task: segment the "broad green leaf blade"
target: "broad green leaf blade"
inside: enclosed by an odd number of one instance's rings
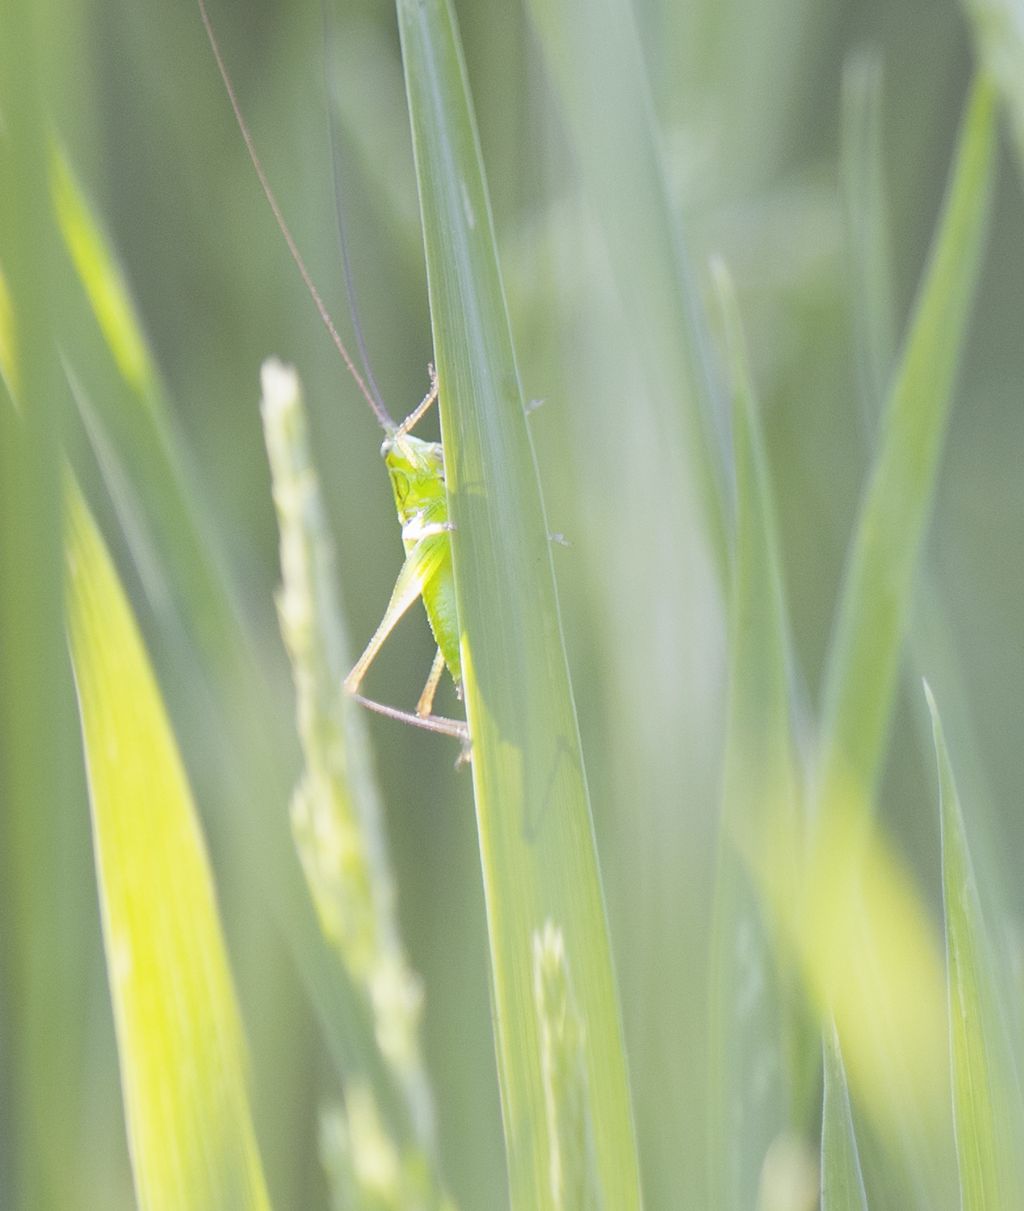
[[[821,1157],[821,1211],[869,1211],[859,1157],[845,1072],[838,1037],[833,1027],[827,1027],[823,1042],[824,1062],[824,1092],[822,1116]]]
[[[454,19],[448,0],[400,0],[398,10],[422,211],[450,511],[467,714],[472,736],[472,767],[490,942],[497,1053],[513,1208],[537,1211],[554,1206],[549,1180],[541,1051],[532,994],[533,937],[549,920],[562,934],[584,1028],[584,1055],[603,1205],[626,1211],[639,1206],[638,1174],[620,1021],[576,718],[567,670],[546,525],[510,334],[484,177]]]
[[[675,475],[694,481],[706,538],[722,586],[726,584],[729,567],[727,523],[729,457],[724,395],[717,373],[698,281],[666,182],[653,104],[634,13],[628,0],[606,0],[597,6],[584,0],[533,0],[529,7],[552,79],[560,95],[587,194],[602,227],[608,255],[623,302],[623,314],[638,352],[637,359],[653,402],[663,458],[673,459],[663,477],[666,491],[676,492]],[[679,470],[674,461],[676,452],[684,451],[689,465]]]
[[[966,336],[982,256],[994,176],[995,114],[993,87],[984,77],[974,83],[961,130],[955,165],[906,343],[890,392],[880,444],[850,550],[826,672],[818,807],[825,812],[851,781],[869,802],[884,754],[895,683],[918,554],[932,504],[957,367]]]
[[[108,972],[116,1023],[127,1126],[138,1200],[143,1211],[241,1211],[269,1209],[245,1088],[243,1039],[215,899],[211,873],[186,777],[138,629],[101,537],[76,487],[70,486],[67,499],[68,625],[80,707]]]
[[[991,75],[1001,93],[1013,135],[1019,170],[1024,179],[1024,6],[1020,0],[963,0],[963,7],[971,21],[982,65]]]
[[[789,703],[789,641],[772,494],[755,396],[749,374],[737,305],[724,267],[717,266],[716,279],[723,322],[725,351],[733,386],[733,435],[736,482],[736,524],[729,636],[729,710],[711,964],[711,1206],[723,1209],[756,1205],[764,1160],[771,1143],[792,1126],[798,1076],[789,1067],[795,1056],[791,998],[784,987],[786,966],[780,950],[779,914],[790,915],[802,835]]]
[[[1019,1150],[1024,1134],[1024,1116],[1019,1081],[1008,1045],[989,940],[987,936],[954,776],[934,698],[926,683],[925,690],[932,718],[939,778],[950,1041],[955,1130],[963,1210],[967,1211],[1024,1206],[1024,1170]]]

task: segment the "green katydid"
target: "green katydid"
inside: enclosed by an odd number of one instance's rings
[[[345,690],[367,708],[415,726],[459,739],[468,756],[469,732],[466,722],[433,715],[433,699],[446,666],[461,698],[461,665],[450,534],[442,446],[413,436],[410,431],[439,397],[437,374],[430,368],[430,389],[422,401],[399,426],[394,423],[369,372],[362,335],[357,322],[356,335],[367,377],[359,372],[327,310],[300,253],[267,178],[242,111],[203,0],[198,0],[201,18],[238,125],[262,189],[290,253],[319,314],[345,364],[385,434],[381,452],[387,468],[401,525],[406,556],[383,618],[358,661],[343,682]],[[414,712],[403,711],[365,697],[358,692],[365,675],[393,628],[418,598],[422,598],[438,650]],[[345,261],[346,287],[352,292],[343,233],[342,254]]]
[[[402,425],[390,429],[382,447],[400,521],[406,557],[383,618],[365,650],[345,680],[345,688],[372,710],[382,707],[358,694],[362,679],[393,628],[418,597],[422,598],[438,650],[413,717],[397,711],[397,716],[467,740],[466,724],[432,715],[434,696],[445,667],[449,670],[461,697],[461,666],[450,535],[442,446],[412,436],[409,430],[438,398],[437,378],[431,368],[431,391]]]

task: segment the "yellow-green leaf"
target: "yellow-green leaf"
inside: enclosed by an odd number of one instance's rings
[[[127,1126],[138,1201],[144,1211],[262,1211],[269,1207],[246,1093],[243,1037],[217,911],[211,872],[186,776],[142,639],[108,553],[78,489],[71,485],[67,493],[68,626],[80,708],[109,981],[114,1009]]]

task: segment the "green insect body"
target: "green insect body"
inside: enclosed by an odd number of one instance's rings
[[[467,741],[466,724],[432,715],[434,695],[445,667],[449,670],[460,698],[462,682],[458,624],[442,445],[412,436],[407,430],[436,398],[436,382],[428,396],[410,417],[384,440],[382,451],[392,488],[406,556],[383,618],[359,660],[345,680],[345,688],[366,705],[384,713]],[[362,680],[393,628],[418,598],[422,599],[438,650],[413,716],[361,697],[358,692]]]
[[[458,618],[455,598],[442,446],[438,443],[426,442],[409,435],[404,435],[386,443],[385,460],[394,494],[406,556],[418,565],[421,581],[420,592],[441,659],[453,678],[457,691],[461,696],[461,667]]]

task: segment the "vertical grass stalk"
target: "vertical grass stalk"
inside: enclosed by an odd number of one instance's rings
[[[472,768],[490,943],[495,1030],[512,1202],[515,1211],[552,1209],[541,1042],[533,999],[533,939],[549,920],[561,933],[577,996],[599,1184],[606,1206],[628,1211],[641,1203],[621,1026],[575,709],[568,677],[546,525],[513,349],[480,153],[456,28],[449,0],[399,0],[398,11],[423,222],[434,345],[438,374],[467,715],[472,738]]]
[[[981,74],[974,82],[961,128],[955,163],[901,360],[896,370],[885,411],[879,447],[852,541],[827,665],[823,707],[818,805],[826,812],[831,802],[849,801],[850,788],[870,800],[882,764],[905,626],[921,544],[932,503],[958,364],[965,341],[982,258],[994,177],[995,151],[995,95],[990,79]]]

